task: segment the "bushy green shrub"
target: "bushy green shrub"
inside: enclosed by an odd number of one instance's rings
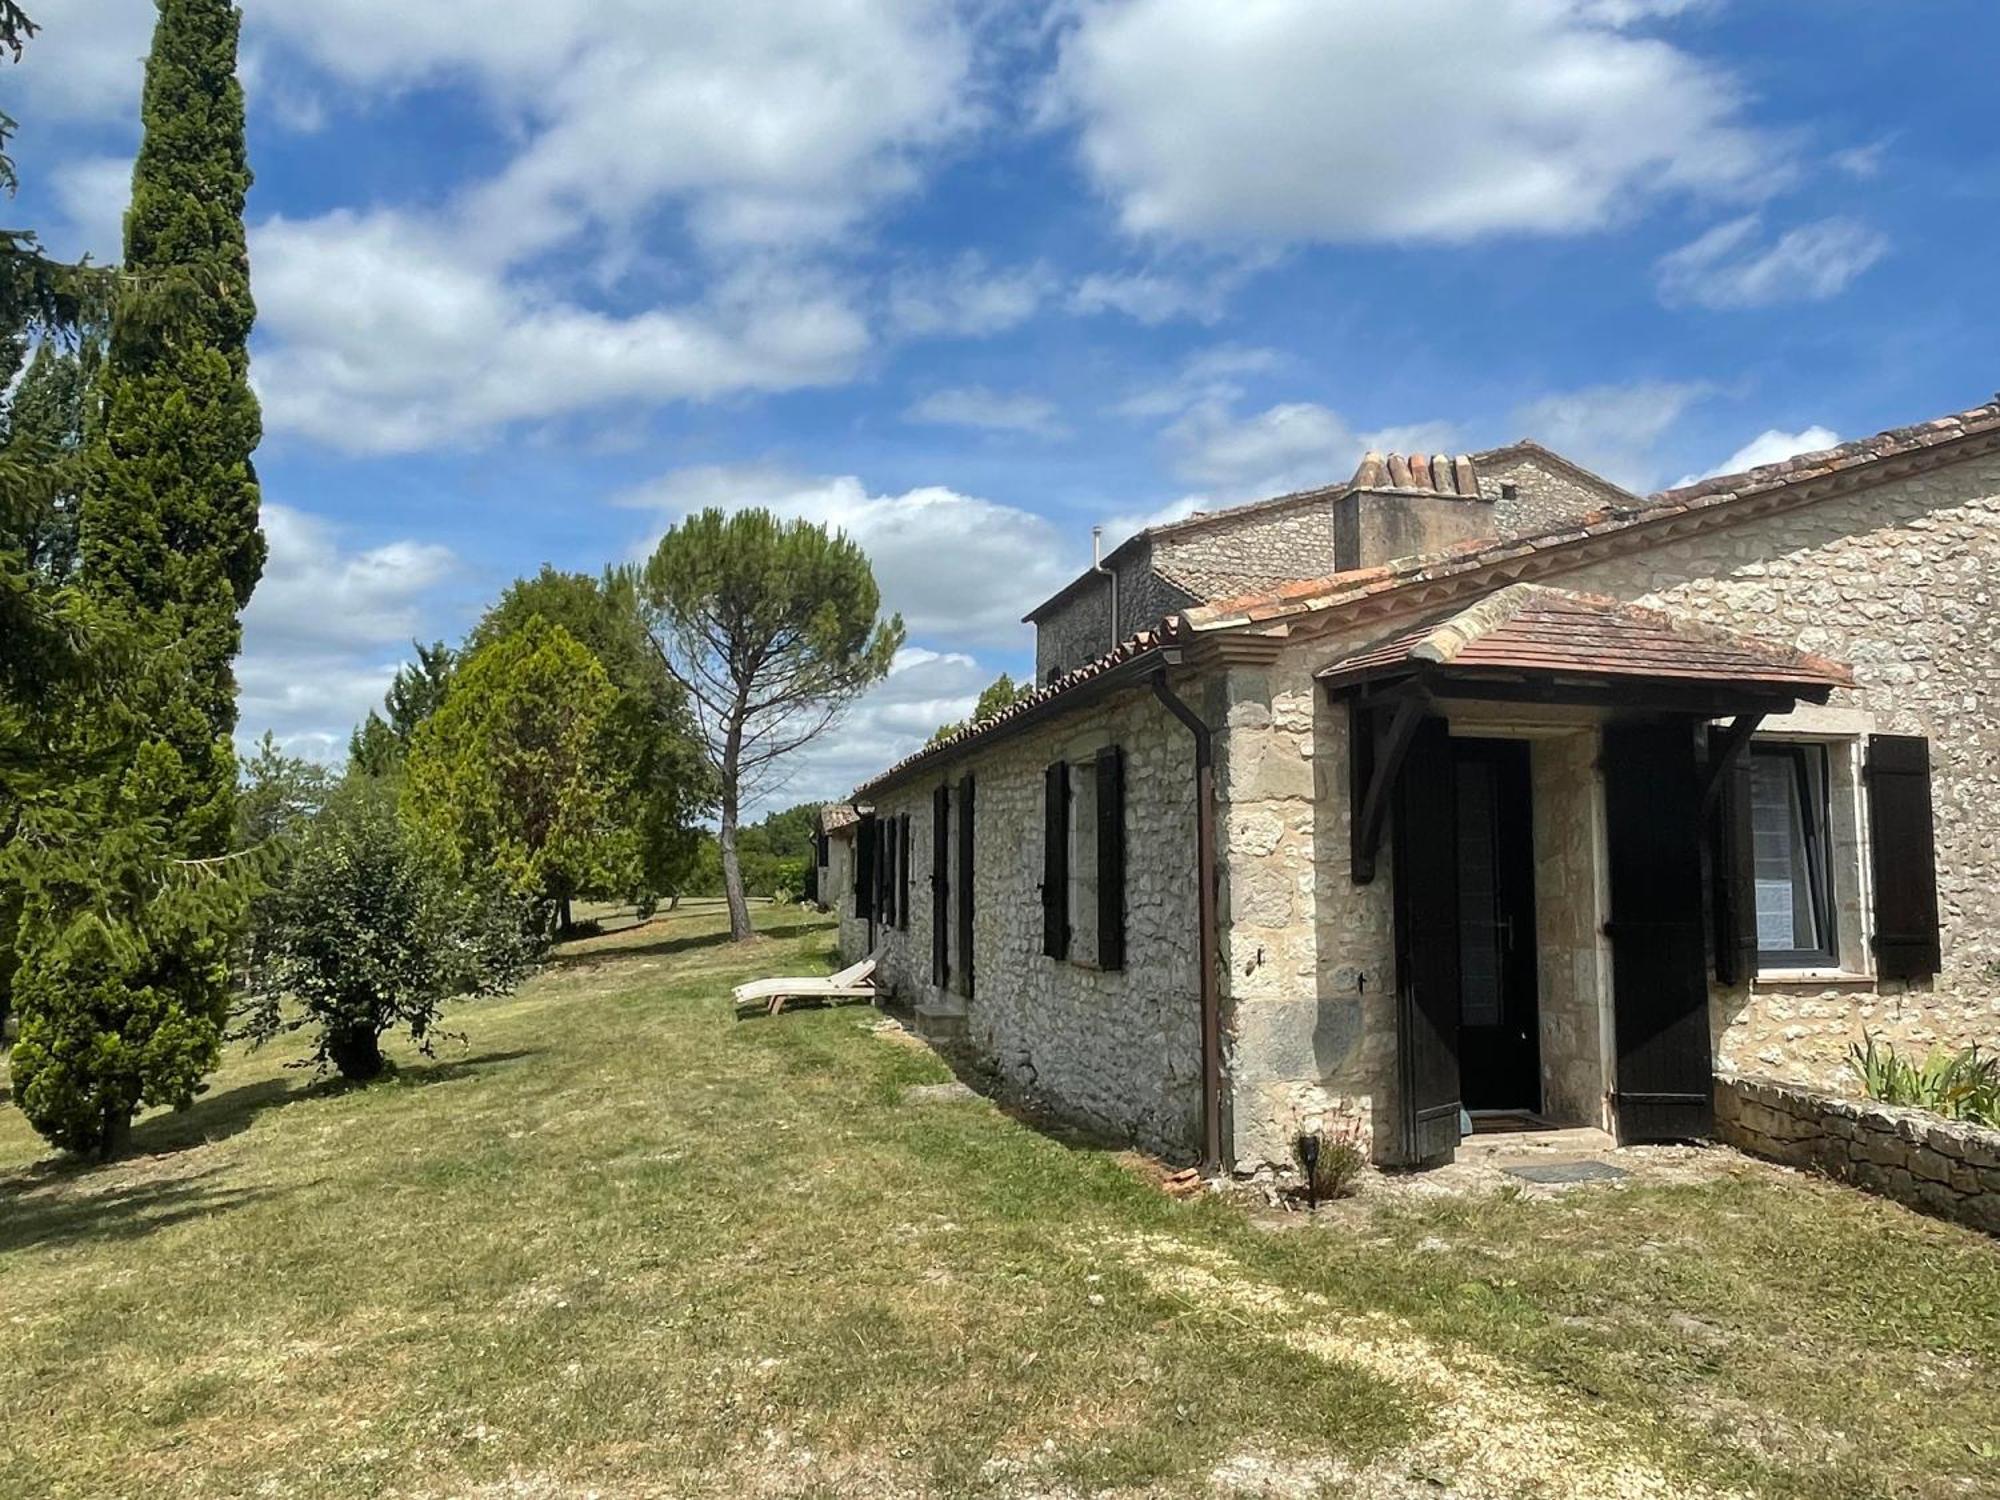
[[[1313,1197],[1321,1203],[1347,1196],[1366,1162],[1366,1152],[1358,1130],[1351,1121],[1332,1129],[1299,1134],[1294,1140],[1294,1157]]]
[[[1935,1048],[1920,1064],[1899,1055],[1893,1045],[1869,1035],[1850,1049],[1850,1062],[1867,1096],[1886,1104],[1926,1109],[1949,1118],[2000,1129],[2000,1057],[1982,1054],[1976,1044],[1954,1053]]]
[[[354,776],[306,829],[281,882],[263,908],[255,995],[244,1011],[244,1034],[260,1043],[285,1033],[310,1029],[315,1042],[308,1063],[361,1082],[382,1072],[381,1037],[400,1025],[429,1056],[442,1008],[455,997],[506,993],[524,976],[536,955],[528,900],[499,876],[467,882],[452,852],[434,833],[398,818],[394,791],[364,776]]]

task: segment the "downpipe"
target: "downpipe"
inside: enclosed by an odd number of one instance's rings
[[[1202,1085],[1202,1172],[1211,1176],[1223,1170],[1225,1157],[1223,1137],[1223,1057],[1219,979],[1219,942],[1217,926],[1217,858],[1213,734],[1206,722],[1169,687],[1164,669],[1150,676],[1154,696],[1192,733],[1195,753],[1196,841]]]

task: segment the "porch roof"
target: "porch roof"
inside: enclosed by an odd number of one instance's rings
[[[1824,701],[1832,689],[1855,686],[1848,667],[1822,656],[1607,597],[1519,583],[1500,590],[1469,606],[1403,630],[1321,669],[1316,675],[1331,687],[1347,687],[1381,679],[1420,675],[1508,680],[1611,681],[1627,684],[1706,686],[1754,694]]]

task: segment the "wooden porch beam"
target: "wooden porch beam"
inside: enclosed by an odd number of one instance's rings
[[[1375,709],[1358,696],[1350,704],[1350,775],[1351,872],[1354,883],[1365,885],[1373,880],[1391,793],[1418,727],[1429,707],[1428,697],[1416,692],[1394,699],[1394,715],[1382,746],[1375,745]]]
[[[1701,791],[1700,811],[1704,819],[1709,815],[1720,792],[1724,777],[1732,766],[1746,751],[1752,737],[1767,715],[1762,711],[1740,714],[1717,739],[1717,751],[1704,770]]]

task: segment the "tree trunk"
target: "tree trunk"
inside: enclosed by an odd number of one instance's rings
[[[370,1027],[357,1027],[334,1032],[329,1036],[327,1046],[328,1056],[344,1079],[360,1083],[370,1082],[380,1076],[384,1068],[379,1034]]]
[[[574,933],[574,923],[571,897],[566,895],[561,898],[560,905],[560,930],[564,937]]]
[[[732,940],[739,942],[749,939],[753,934],[737,849],[739,806],[740,753],[742,734],[740,711],[728,723],[721,769],[719,847]]]
[[[132,1127],[131,1113],[120,1107],[110,1106],[106,1109],[99,1151],[99,1159],[108,1162],[124,1154],[129,1149]]]

